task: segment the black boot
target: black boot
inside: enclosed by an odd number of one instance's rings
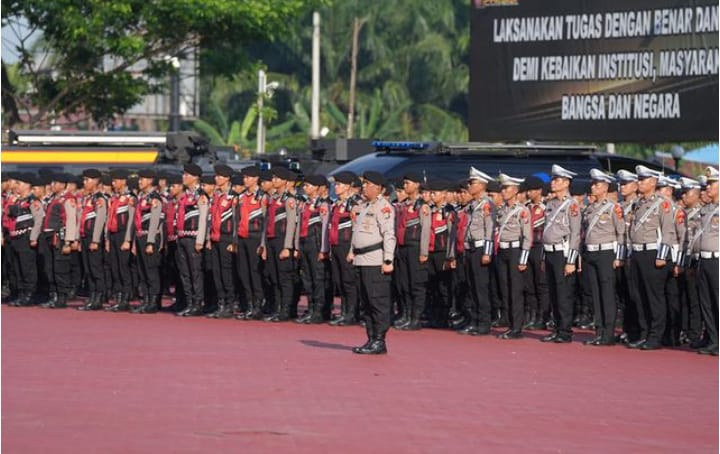
[[[40,306],[44,308],[50,308],[56,305],[58,301],[58,293],[56,292],[50,292],[48,301],[44,302]]]
[[[355,347],[352,349],[353,353],[359,354],[363,354],[363,351],[368,349],[374,340],[375,338],[375,333],[371,325],[371,323],[367,323],[366,329],[367,339],[366,343],[361,346]]]
[[[88,301],[85,305],[78,308],[78,310],[85,311],[94,311],[102,309],[101,294],[98,292],[91,292]]]
[[[221,314],[225,309],[226,304],[226,300],[224,299],[220,299],[219,297],[217,304],[217,309],[213,312],[209,314],[206,315],[207,318],[219,318],[219,314]]]
[[[353,350],[354,353],[362,354],[375,355],[387,354],[387,349],[385,339],[385,334],[375,336],[367,347],[360,347],[357,351]]]
[[[148,314],[157,313],[159,310],[160,295],[153,295],[148,298],[148,304],[138,313],[144,314]]]
[[[393,323],[393,327],[399,329],[403,326],[409,323],[409,309],[408,304],[401,304],[400,307],[400,317]]]
[[[130,310],[131,313],[139,314],[140,313],[144,313],[144,311],[150,303],[149,299],[150,299],[148,295],[144,295],[143,297],[140,305]]]
[[[186,316],[187,313],[191,311],[192,307],[192,305],[191,300],[187,299],[185,299],[185,303],[182,309],[175,313],[176,316],[180,316],[182,317]]]
[[[305,324],[309,322],[309,320],[313,317],[315,304],[311,301],[308,298],[308,304],[306,313],[302,316],[297,318],[295,321],[296,323]]]
[[[285,303],[280,302],[279,308],[277,316],[272,319],[272,322],[286,322],[290,320],[290,310],[289,306]]]
[[[55,304],[51,306],[49,306],[49,308],[54,309],[62,309],[67,307],[67,294],[60,292],[57,296],[57,300]]]
[[[186,317],[200,316],[203,315],[203,306],[202,301],[193,301],[189,307],[189,311],[185,312],[183,316]]]

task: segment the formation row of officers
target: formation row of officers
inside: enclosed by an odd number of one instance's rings
[[[65,308],[84,280],[89,297],[79,309],[154,313],[161,309],[161,296],[174,285],[176,315],[239,319],[322,323],[331,319],[334,295],[341,296],[341,313],[329,323],[340,326],[364,322],[369,340],[354,352],[377,355],[387,352],[385,337],[391,325],[404,330],[450,326],[467,335],[488,335],[492,326],[507,326],[500,339],[519,339],[524,329],[552,329],[542,342],[571,343],[573,322],[580,313],[589,314],[597,336],[584,343],[601,347],[621,341],[631,348],[652,350],[686,341],[703,354],[718,355],[718,171],[710,166],[701,179],[672,179],[643,166],[611,175],[593,168],[590,189],[570,194],[575,172],[553,165],[549,189],[538,177],[516,178],[501,173],[496,179],[473,167],[463,182],[428,181],[410,172],[394,185],[377,172],[335,174],[332,184],[323,175],[306,176],[300,185],[297,174],[283,167],[264,172],[252,166],[236,175],[229,166],[217,165],[209,177],[196,164],[187,164],[181,176],[158,175],[151,169],[139,171],[136,179],[120,168],[105,175],[95,169],[85,169],[79,182],[73,175],[3,174],[3,282],[14,306],[38,304],[37,288],[46,288],[48,297],[41,305],[48,308]],[[297,309],[302,288],[308,297],[307,311],[298,318]],[[133,308],[130,303],[137,296],[142,302]]]

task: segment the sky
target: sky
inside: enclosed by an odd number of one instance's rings
[[[6,63],[15,63],[18,59],[18,55],[15,49],[19,42],[19,38],[29,35],[30,31],[26,24],[22,23],[14,23],[14,24],[3,26],[1,32],[1,50],[2,60]],[[25,44],[28,48],[39,35],[38,31],[31,36],[30,40]]]

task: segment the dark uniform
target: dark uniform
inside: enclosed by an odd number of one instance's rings
[[[428,311],[430,326],[438,328],[447,327],[450,310],[451,279],[452,275],[449,265],[455,258],[456,214],[453,208],[447,204],[440,206],[433,204],[429,207],[431,211],[431,222],[428,246],[429,255],[428,260],[428,289],[429,303]],[[432,191],[443,191],[448,189],[446,183],[439,181],[431,181],[427,187]]]
[[[541,340],[545,342],[565,343],[572,340],[573,301],[572,276],[565,276],[565,265],[576,265],[580,244],[580,237],[581,219],[579,206],[574,198],[566,194],[562,199],[555,197],[546,204],[545,214],[546,218],[543,236],[543,246],[545,254],[545,268],[555,325],[555,332]],[[576,175],[555,164],[552,169],[553,178],[566,178],[571,179]]]
[[[496,218],[497,240],[498,252],[496,262],[498,270],[498,279],[503,306],[508,308],[510,329],[500,335],[500,339],[516,339],[521,337],[521,333],[524,323],[525,306],[523,297],[524,279],[519,268],[521,266],[526,267],[532,244],[532,227],[530,223],[530,212],[527,207],[516,201],[511,205],[506,203],[497,209]],[[518,185],[523,181],[500,173],[498,180],[502,186],[511,185]]]
[[[89,298],[86,304],[77,309],[81,310],[97,310],[102,309],[103,300],[106,288],[104,262],[105,258],[104,237],[107,212],[107,202],[105,194],[98,189],[95,193],[85,196],[83,202],[81,213],[80,226],[81,256],[89,293]],[[86,178],[100,178],[100,172],[95,169],[88,169],[82,174]]]
[[[43,226],[43,238],[40,246],[46,253],[45,271],[48,276],[50,299],[42,306],[48,308],[66,308],[67,298],[72,288],[70,276],[71,266],[70,259],[71,255],[71,243],[76,241],[78,233],[77,224],[77,207],[74,195],[68,191],[54,195],[47,206]],[[53,181],[67,183],[69,175],[58,175],[53,177]]]
[[[164,247],[164,223],[163,202],[159,192],[154,187],[150,187],[148,191],[139,195],[134,219],[136,256],[138,260],[138,266],[141,281],[145,290],[142,304],[135,309],[133,313],[154,313],[158,311],[161,305],[161,296],[162,289],[160,277],[160,268],[162,256],[161,252]],[[151,170],[144,170],[139,173],[140,178],[155,178],[155,172]]]
[[[632,249],[631,265],[638,284],[639,303],[638,312],[641,332],[639,341],[628,343],[630,348],[641,348],[645,350],[653,350],[661,347],[661,341],[665,331],[667,316],[667,306],[664,289],[667,278],[667,264],[661,267],[657,267],[656,260],[667,260],[675,237],[671,202],[654,193],[636,201],[630,222],[629,238]],[[639,178],[659,178],[660,174],[643,166],[637,166],[636,171]]]
[[[394,211],[389,202],[379,195],[376,199],[363,202],[353,224],[352,247],[351,257],[355,267],[359,288],[360,301],[364,308],[366,328],[368,339],[367,343],[361,347],[355,347],[352,352],[360,354],[383,354],[387,352],[385,340],[391,319],[391,276],[382,272],[383,264],[391,266],[396,243]],[[377,172],[366,172],[363,178],[375,185],[386,186],[385,178]]]
[[[684,271],[680,276],[680,285],[682,320],[683,339],[692,345],[696,345],[701,342],[702,326],[702,321],[697,284],[697,266],[699,262],[699,254],[692,252],[698,239],[697,233],[702,225],[701,214],[703,207],[699,202],[694,206],[686,206],[686,220],[687,230],[684,242],[684,260],[682,264]],[[681,179],[683,186],[683,190],[701,190],[700,183],[694,180],[682,177]]]
[[[131,254],[134,227],[133,225],[137,200],[135,196],[128,188],[121,193],[114,193],[108,203],[108,217],[106,225],[109,248],[108,258],[112,274],[114,278],[112,291],[114,295],[115,303],[108,309],[114,312],[127,310],[131,307],[129,303],[133,290],[130,268]],[[120,180],[127,179],[127,172],[119,169],[111,172],[113,179]]]
[[[210,252],[212,274],[217,295],[218,306],[216,311],[208,315],[211,318],[231,318],[234,312],[233,301],[235,294],[234,284],[235,280],[235,259],[234,249],[237,242],[237,198],[231,190],[226,191],[216,190],[210,209],[210,220],[209,235],[211,247]],[[232,168],[224,165],[215,165],[215,174],[229,178],[232,176]]]
[[[524,328],[533,330],[546,328],[546,323],[550,321],[550,306],[547,280],[543,263],[543,233],[545,222],[545,204],[541,202],[536,204],[529,201],[528,206],[530,213],[530,221],[532,228],[532,246],[528,259],[528,268],[524,275],[527,282],[526,302],[530,318]],[[536,177],[527,177],[524,183],[527,190],[543,189],[543,181]]]
[[[607,198],[592,203],[583,211],[583,226],[585,237],[583,260],[583,273],[592,297],[596,322],[596,338],[586,342],[586,345],[612,345],[615,341],[614,330],[617,311],[616,302],[614,261],[624,261],[625,253],[625,226],[622,207]],[[614,185],[615,178],[605,174],[597,169],[592,169],[590,175],[592,180]]]

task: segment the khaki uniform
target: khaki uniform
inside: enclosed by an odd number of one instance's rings
[[[698,290],[702,314],[706,329],[711,350],[718,351],[718,267],[719,243],[718,239],[720,219],[718,204],[711,203],[702,208],[700,230],[696,233],[698,237],[694,251],[699,254],[698,275]]]
[[[468,305],[467,310],[469,317],[469,324],[466,330],[470,334],[487,334],[490,330],[491,319],[490,284],[490,266],[482,264],[482,256],[492,256],[494,249],[494,231],[495,207],[487,196],[483,196],[480,200],[473,200],[468,207],[468,225],[465,233],[466,269],[466,274],[468,278],[470,296],[467,300]]]

